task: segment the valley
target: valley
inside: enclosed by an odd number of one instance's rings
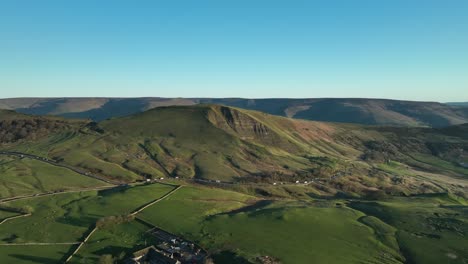
[[[188,243],[194,243],[207,252],[205,263],[311,263],[463,263],[468,261],[468,254],[466,250],[468,169],[462,165],[467,162],[467,125],[438,128],[375,127],[351,124],[325,123],[285,118],[254,111],[216,105],[161,107],[133,115],[97,122],[25,115],[7,111],[2,113],[2,139],[0,157],[1,188],[0,193],[0,259],[5,262],[24,263],[123,263],[150,246],[158,247],[171,246],[171,241],[162,241],[152,233],[155,228]],[[33,137],[23,130],[32,131],[40,124],[44,127]]]

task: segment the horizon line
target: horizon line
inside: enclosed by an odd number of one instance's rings
[[[463,103],[468,102],[468,98],[466,101],[462,100],[458,101],[446,101],[424,100],[400,99],[391,98],[375,97],[203,97],[183,97],[179,96],[173,97],[143,96],[20,96],[18,97],[1,97],[0,100],[19,99],[151,99],[149,98],[158,99],[192,99],[196,100],[205,99],[233,99],[256,100],[312,100],[316,99],[321,100],[340,99],[365,100],[376,100],[397,101],[431,103],[441,103],[445,104],[456,103]]]

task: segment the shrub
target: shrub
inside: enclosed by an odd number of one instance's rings
[[[114,259],[112,255],[107,254],[105,255],[100,256],[99,260],[99,264],[112,264],[114,263]]]
[[[105,228],[117,225],[122,223],[126,223],[134,220],[135,216],[133,215],[121,215],[117,216],[110,216],[104,217],[100,219],[96,222],[96,227],[99,228]]]

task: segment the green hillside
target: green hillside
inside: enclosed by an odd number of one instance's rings
[[[95,179],[89,178],[64,168],[58,167],[42,162],[25,158],[22,159],[13,157],[4,156],[0,156],[0,198],[13,197],[15,196],[66,190],[78,188],[82,188],[97,187],[105,185],[104,183]]]
[[[24,115],[9,111],[2,112],[0,119],[3,135],[0,139],[0,262],[33,263],[61,263],[71,256],[71,263],[105,263],[111,259],[116,263],[123,263],[136,251],[161,242],[151,233],[156,227],[195,243],[204,249],[214,263],[398,263],[465,263],[468,259],[465,249],[467,229],[466,215],[468,186],[467,125],[438,128],[381,127],[307,121],[270,115],[260,112],[217,105],[160,107],[130,116],[96,122]],[[90,234],[89,240],[82,242]]]
[[[247,110],[215,105],[161,107],[131,116],[108,120],[98,123],[89,123],[73,121],[62,126],[49,128],[47,136],[36,136],[34,140],[27,134],[22,138],[4,142],[2,149],[33,154],[50,159],[117,182],[132,182],[148,178],[175,177],[194,180],[198,179],[247,184],[252,183],[272,184],[276,182],[288,184],[308,182],[309,192],[319,195],[335,195],[341,192],[353,196],[361,196],[379,191],[389,194],[404,194],[447,191],[462,192],[466,185],[464,179],[468,174],[468,169],[462,165],[468,161],[463,149],[467,149],[466,126],[450,127],[445,129],[370,127],[332,123],[324,123],[290,119]],[[446,175],[446,177],[429,177],[427,172]],[[272,193],[268,188],[263,188],[268,193]]]

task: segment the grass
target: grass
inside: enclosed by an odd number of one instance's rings
[[[325,207],[295,202],[264,202],[236,211],[231,211],[245,206],[251,197],[226,191],[193,187],[188,187],[180,190],[174,195],[142,212],[142,218],[162,228],[198,242],[212,252],[234,252],[244,258],[251,260],[258,256],[265,255],[273,256],[279,259],[284,263],[362,263],[366,260],[370,263],[397,263],[400,257],[396,251],[378,240],[372,228],[358,221],[364,214],[348,208],[336,208],[332,206]]]
[[[468,258],[465,246],[468,232],[468,220],[467,202],[461,198],[449,195],[435,195],[395,198],[384,201],[372,201],[350,202],[351,208],[343,206],[343,201],[331,200],[325,201],[259,200],[252,196],[231,191],[194,185],[185,186],[164,200],[142,211],[138,217],[168,231],[198,243],[213,254],[215,260],[235,260],[239,263],[253,263],[257,257],[269,255],[285,263],[402,263],[406,258],[406,263],[461,263]],[[152,184],[110,190],[63,194],[7,203],[9,207],[31,206],[34,211],[32,216],[16,219],[0,225],[0,239],[3,243],[46,242],[78,242],[96,221],[104,216],[127,214],[144,204],[169,192],[173,187],[160,184]],[[96,263],[101,255],[109,254],[121,258],[154,242],[152,237],[144,233],[150,228],[136,220],[98,230],[73,259],[73,263]],[[46,249],[44,253],[32,251],[24,254],[16,253],[17,248],[0,246],[0,261],[15,259],[21,261],[53,262],[63,258],[67,247],[58,252],[55,247],[41,246]]]
[[[50,264],[63,263],[64,257],[71,249],[72,245],[48,245],[42,246],[29,245],[25,246],[0,246],[0,259],[2,263],[9,263],[26,264],[39,263]]]
[[[169,231],[182,235],[188,239],[197,239],[201,231],[203,222],[208,216],[236,209],[248,205],[250,200],[254,199],[254,197],[234,192],[211,188],[189,186],[185,186],[166,199],[148,208],[141,212],[140,217],[145,220],[157,226],[160,226]]]
[[[133,221],[131,222],[121,224],[96,231],[88,241],[72,259],[72,263],[97,263],[100,256],[109,254],[121,259],[130,254],[147,246],[154,244],[156,238],[150,234],[146,233],[150,228],[148,226],[137,221]]]
[[[461,263],[468,261],[466,249],[467,225],[466,201],[443,196],[405,197],[373,202],[365,201],[349,203],[352,209],[345,206],[343,201],[311,202],[310,196],[332,195],[339,191],[358,198],[366,189],[394,190],[390,187],[399,187],[394,193],[416,194],[426,190],[445,190],[444,186],[454,186],[454,191],[463,188],[439,177],[441,188],[424,187],[426,178],[404,168],[409,159],[377,165],[381,170],[371,170],[374,163],[358,159],[367,150],[364,141],[375,140],[398,144],[410,140],[415,144],[414,151],[424,148],[429,136],[397,129],[393,133],[358,126],[312,123],[291,120],[248,111],[222,108],[218,106],[160,108],[132,116],[104,121],[98,124],[102,131],[89,128],[57,133],[46,138],[2,145],[2,149],[14,150],[62,160],[61,162],[122,182],[133,182],[148,177],[178,176],[182,178],[199,178],[234,181],[254,174],[269,180],[290,182],[294,177],[303,175],[304,179],[340,174],[338,178],[308,186],[236,185],[230,187],[248,194],[198,186],[186,186],[164,200],[144,210],[139,217],[155,225],[201,244],[225,262],[229,258],[251,263],[262,254],[272,256],[286,263],[399,263],[405,258],[407,263]],[[63,194],[11,202],[4,205],[17,208],[29,206],[34,210],[31,216],[15,219],[0,225],[0,239],[4,242],[79,242],[97,220],[106,216],[127,214],[170,191],[172,186],[155,184],[133,187],[122,187],[111,190]],[[37,161],[6,159],[0,160],[0,197],[78,187],[97,186],[93,180]],[[121,255],[143,244],[145,227],[136,221],[97,231],[75,261],[94,263],[101,254]],[[426,169],[438,169],[453,178],[460,168],[435,156],[419,156],[417,164]],[[50,258],[56,260],[63,258],[51,247]],[[9,260],[15,255],[5,252],[0,258]],[[255,195],[272,198],[277,200],[260,201]],[[452,138],[453,143],[466,144],[462,139]],[[8,217],[10,213],[0,211],[0,217]],[[45,258],[32,250],[32,256]],[[440,135],[442,141],[449,138]]]
[[[14,212],[0,208],[0,221],[1,221],[7,218],[14,216],[20,215],[20,213]]]
[[[236,116],[231,125],[229,117],[224,116],[219,106],[209,105],[202,106],[170,107],[155,109],[128,117],[108,120],[98,123],[105,133],[101,134],[83,128],[78,132],[62,133],[31,142],[22,142],[8,148],[53,158],[62,159],[64,163],[81,168],[106,177],[125,182],[131,182],[148,176],[157,177],[165,176],[161,165],[173,176],[184,178],[204,178],[216,180],[231,181],[237,178],[256,173],[286,171],[286,166],[290,174],[296,171],[305,171],[312,163],[303,156],[304,150],[321,152],[315,146],[290,129],[293,121],[284,118],[263,116],[259,113],[228,108]],[[251,127],[253,123],[269,131],[263,134]],[[239,123],[235,129],[230,126],[235,123]],[[315,128],[318,132],[322,128]]]
[[[13,220],[0,225],[0,240],[19,243],[30,242],[73,242],[80,241],[83,236],[96,221],[101,218],[107,216],[128,214],[142,205],[162,196],[166,193],[173,189],[173,187],[159,184],[153,184],[120,189],[114,189],[102,191],[90,191],[78,193],[71,193],[45,197],[36,198],[32,200],[22,200],[4,204],[10,207],[21,207],[27,205],[32,207],[34,211],[31,216]]]
[[[252,259],[256,256],[264,255],[273,256],[286,263],[398,263],[398,253],[379,242],[370,228],[358,221],[362,214],[350,209],[344,208],[304,206],[295,204],[273,203],[272,205],[250,212],[244,212],[216,216],[206,222],[204,230],[206,243],[211,247],[235,250],[247,258]]]
[[[446,161],[442,159],[438,158],[434,156],[417,153],[413,153],[412,156],[414,159],[420,162],[431,165],[439,170],[445,170],[455,172],[462,175],[467,176],[468,176],[468,169],[458,166],[451,162]]]
[[[384,163],[380,163],[376,166],[380,169],[384,171],[395,175],[402,176],[412,175],[414,174],[410,173],[404,164],[394,161],[389,161],[391,162]]]
[[[465,263],[468,259],[468,253],[466,249],[468,230],[468,208],[463,200],[456,200],[449,196],[441,194],[442,195],[430,195],[408,198],[395,198],[385,202],[364,202],[353,204],[353,207],[383,220],[397,229],[396,236],[401,250],[406,258],[408,263]]]
[[[2,156],[0,158],[0,173],[2,176],[0,179],[0,198],[13,197],[15,196],[54,191],[103,186],[103,182],[79,174],[67,169],[51,165],[47,163],[26,158],[21,159]]]
[[[437,130],[430,130],[390,128],[386,129],[363,127],[358,125],[330,124],[297,120],[271,116],[263,113],[214,105],[199,105],[195,106],[178,106],[158,108],[130,116],[106,120],[98,123],[95,128],[88,126],[54,134],[49,137],[6,145],[7,149],[27,152],[62,160],[62,162],[120,182],[134,182],[149,177],[155,178],[176,176],[180,178],[198,178],[227,181],[257,180],[259,175],[263,175],[268,180],[274,174],[287,180],[296,176],[313,177],[331,177],[335,174],[352,174],[353,178],[349,182],[344,181],[327,185],[326,195],[332,195],[338,191],[345,192],[349,195],[358,196],[365,194],[370,187],[389,190],[393,193],[418,193],[426,190],[426,186],[414,188],[413,182],[421,183],[425,180],[419,177],[414,177],[409,181],[392,181],[392,174],[404,176],[410,175],[404,169],[405,164],[378,165],[381,169],[375,178],[371,169],[373,162],[360,160],[361,155],[370,149],[365,142],[374,141],[396,146],[409,142],[419,142],[410,151],[426,150],[426,144],[435,138],[448,146],[441,149],[444,158],[453,157],[456,144],[466,144],[463,137],[450,137]],[[398,148],[401,152],[390,158],[409,164],[415,164],[430,169],[437,166],[452,177],[457,176],[452,171],[462,172],[466,175],[467,170],[434,156],[427,157],[432,165],[422,163],[407,157],[410,150]],[[444,179],[437,183],[441,189],[448,189],[453,183]],[[385,153],[385,149],[378,149],[374,151]]]
[[[158,198],[171,191],[174,187],[160,184],[149,184],[151,185],[146,185],[124,189],[116,191],[111,190],[107,191],[102,191],[97,197],[85,202],[86,204],[80,211],[81,214],[90,215],[101,217],[111,215],[122,215],[130,213],[141,206]]]
[[[0,225],[0,239],[4,242],[22,243],[33,242],[46,242],[50,243],[57,242],[75,242],[79,241],[92,223],[96,220],[96,216],[81,216],[76,213],[80,209],[80,205],[79,201],[95,196],[97,192],[92,192],[64,194],[39,198],[32,200],[23,200],[7,204],[12,207],[19,207],[28,205],[35,209],[31,216],[13,220]]]

